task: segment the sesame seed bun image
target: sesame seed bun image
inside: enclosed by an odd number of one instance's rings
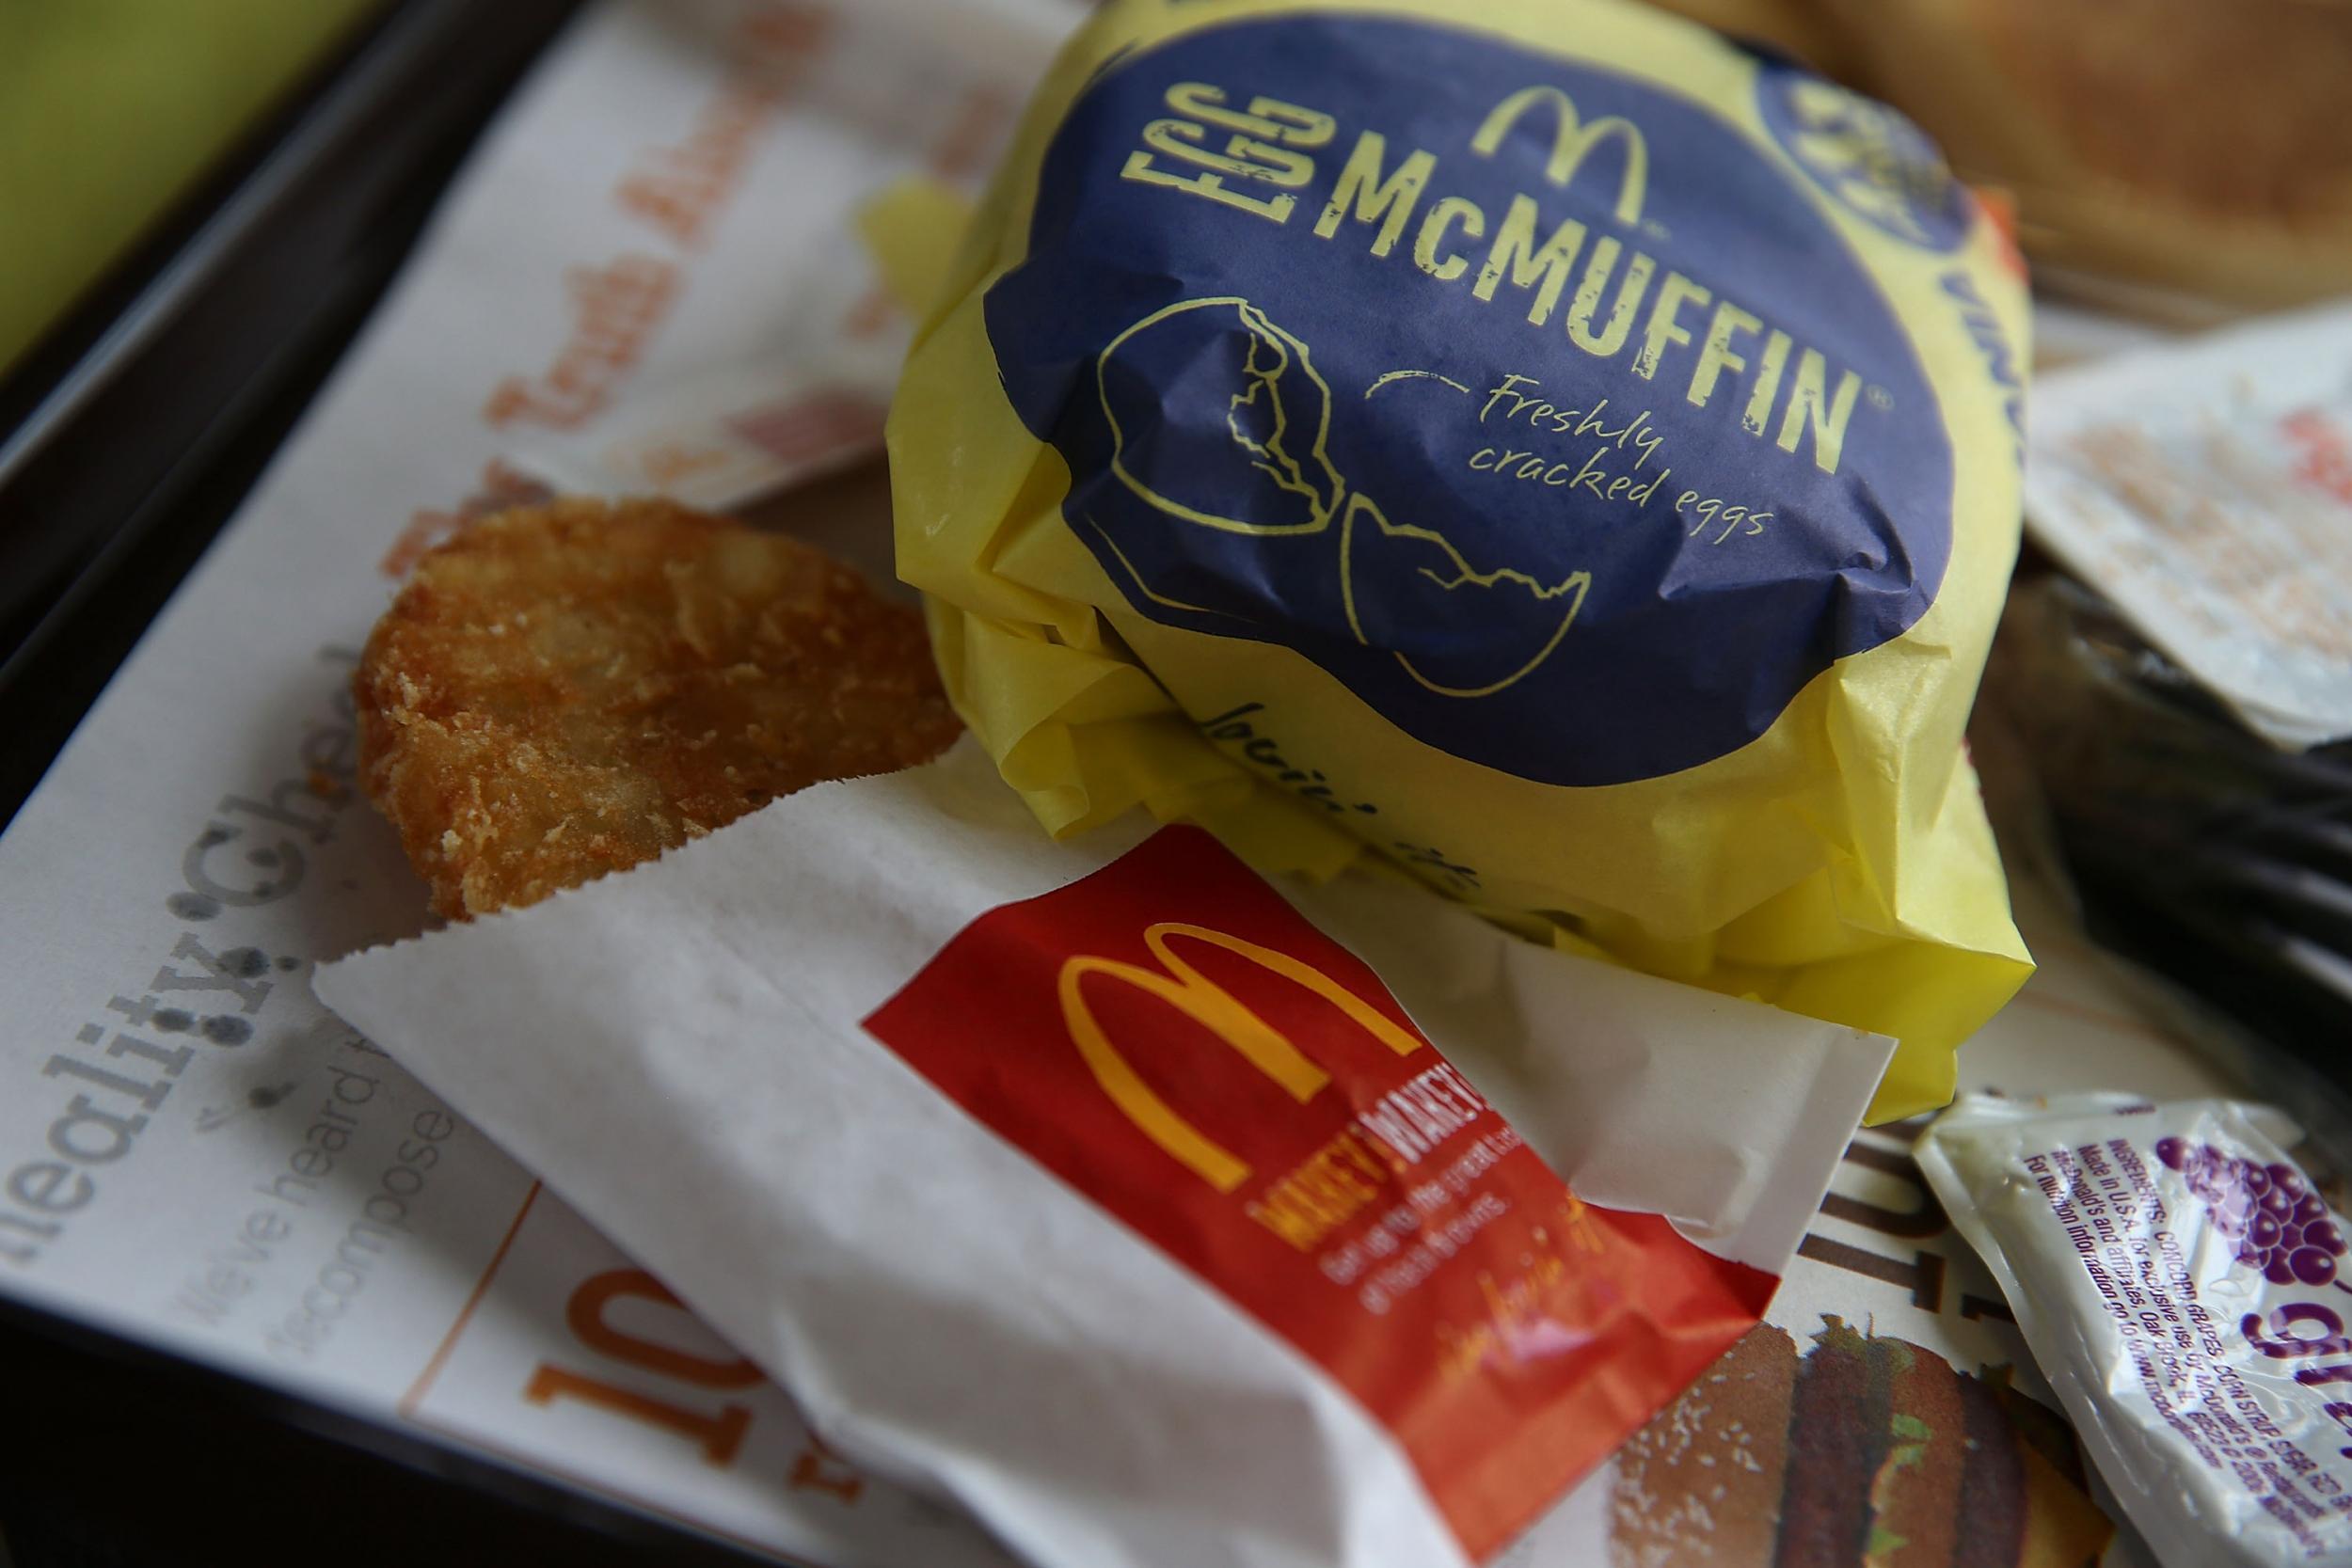
[[[1788,1332],[1767,1323],[1753,1330],[1619,1452],[1611,1500],[1612,1568],[2082,1568],[2096,1561],[2113,1528],[2090,1497],[2071,1433],[2057,1416],[2009,1388],[2005,1367],[1969,1375],[1926,1348],[1827,1318],[1803,1352]]]

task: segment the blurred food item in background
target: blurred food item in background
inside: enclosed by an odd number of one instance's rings
[[[294,83],[384,0],[100,0],[0,5],[0,372]]]
[[[2135,310],[2190,313],[2195,301],[2111,292],[2119,280],[2252,308],[2296,303],[2352,288],[2352,119],[2338,106],[2344,83],[2352,76],[2352,7],[2331,0],[1661,0],[1667,8],[1795,54],[1818,69],[1897,104],[1942,145],[1962,179],[2013,197],[2022,242],[2042,279],[2107,294]]]
[[[2352,8],[2321,0],[1820,0],[1870,89],[1897,103],[1942,142],[1962,178],[2013,193],[2024,246],[2042,266],[2156,282],[2258,307],[2314,298],[2352,285],[2352,123],[2339,104],[2352,64]]]

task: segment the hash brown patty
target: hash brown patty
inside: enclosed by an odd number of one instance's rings
[[[934,757],[960,730],[935,675],[919,611],[882,599],[855,572],[808,546],[665,502],[569,499],[499,514],[426,554],[373,632],[356,673],[364,788],[394,824],[440,915],[460,919],[532,903],[560,889],[652,859],[775,798],[825,780],[894,770]]]

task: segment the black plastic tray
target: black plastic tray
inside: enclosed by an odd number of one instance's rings
[[[497,106],[577,8],[580,0],[388,0],[336,58],[309,78],[0,382],[0,822],[11,818],[159,609],[239,504],[407,255],[435,202]],[[750,1559],[594,1499],[466,1457],[416,1434],[360,1421],[0,1298],[0,1562],[21,1567],[320,1561],[347,1565],[740,1563]]]

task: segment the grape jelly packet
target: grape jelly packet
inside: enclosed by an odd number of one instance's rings
[[[1955,1223],[1996,1273],[2027,1341],[2101,1471],[2166,1566],[2352,1564],[2352,1291],[2342,1221],[2280,1146],[2300,1136],[2276,1111],[2215,1100],[2158,1106],[2122,1095],[2080,1095],[2030,1102],[1971,1095],[1936,1121],[1916,1146],[1916,1160]]]

